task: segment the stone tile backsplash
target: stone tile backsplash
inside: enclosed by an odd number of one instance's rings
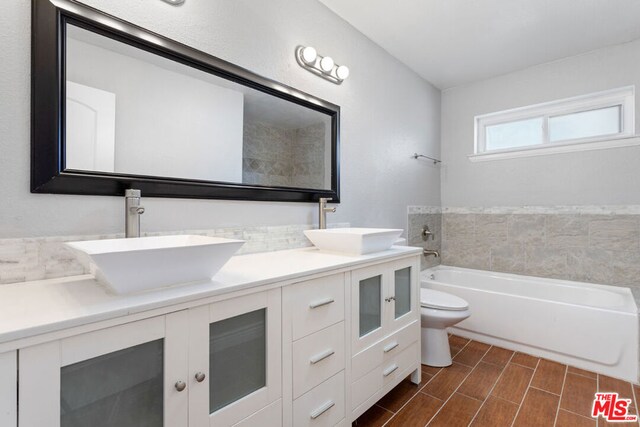
[[[124,234],[113,234],[111,235],[69,236],[13,239],[0,239],[0,284],[5,284],[86,274],[91,270],[89,258],[67,248],[63,243],[73,241],[118,238],[123,238]],[[283,226],[234,227],[206,230],[196,230],[167,232],[143,233],[143,236],[171,235],[182,234],[193,234],[247,240],[237,254],[245,254],[298,248],[312,246],[302,231],[315,227],[308,225],[287,225]],[[329,228],[338,227],[349,227],[348,223],[328,224]]]
[[[546,213],[493,213],[485,213],[477,208],[467,213],[453,212],[443,209],[442,218],[442,264],[463,267],[544,277],[640,288],[640,214],[617,214],[605,209],[600,213],[580,213],[579,208],[569,210],[565,208],[556,213],[547,207]]]

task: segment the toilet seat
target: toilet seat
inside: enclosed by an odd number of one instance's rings
[[[463,299],[451,294],[431,289],[421,288],[420,293],[420,303],[421,307],[443,310],[458,311],[468,310],[469,306],[468,303]]]

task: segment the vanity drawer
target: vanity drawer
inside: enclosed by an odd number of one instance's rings
[[[275,402],[253,414],[233,426],[234,427],[282,427],[282,412],[283,410],[282,399],[280,399]]]
[[[420,327],[419,322],[417,320],[388,336],[352,357],[351,363],[352,369],[352,377],[354,381],[357,380],[377,366],[393,358],[413,343],[419,340],[420,334]]]
[[[334,426],[345,417],[345,378],[344,371],[342,371],[331,378],[297,399],[293,403],[293,425],[296,427],[311,426]]]
[[[323,330],[312,334],[293,343],[293,395],[294,399],[305,393],[345,368],[345,329],[344,322],[340,322]]]
[[[292,328],[292,340],[296,340],[344,320],[344,274],[338,274],[293,285],[284,290],[287,302],[291,307],[284,307],[291,310]]]
[[[394,357],[380,365],[354,382],[351,387],[352,393],[352,409],[354,410],[366,401],[376,393],[381,392],[384,386],[392,382],[399,382],[402,378],[398,377],[402,375],[408,375],[405,371],[418,362],[418,355],[419,347],[418,342],[414,342]]]

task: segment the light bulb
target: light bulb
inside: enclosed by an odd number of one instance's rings
[[[315,61],[317,57],[317,51],[312,47],[306,47],[302,49],[301,54],[302,59],[305,63],[309,64],[313,64]]]
[[[337,77],[342,80],[344,80],[347,78],[348,78],[350,71],[348,67],[343,65],[341,65],[337,68],[336,73]]]
[[[334,61],[331,57],[327,56],[323,58],[322,58],[320,62],[320,67],[323,71],[328,72],[329,72],[333,69],[334,65]]]

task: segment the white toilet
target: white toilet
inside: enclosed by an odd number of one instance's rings
[[[430,289],[422,288],[420,292],[421,315],[421,358],[422,364],[437,367],[443,367],[451,365],[452,361],[446,328],[455,324],[469,317],[470,313],[468,303],[463,299],[454,295]]]

